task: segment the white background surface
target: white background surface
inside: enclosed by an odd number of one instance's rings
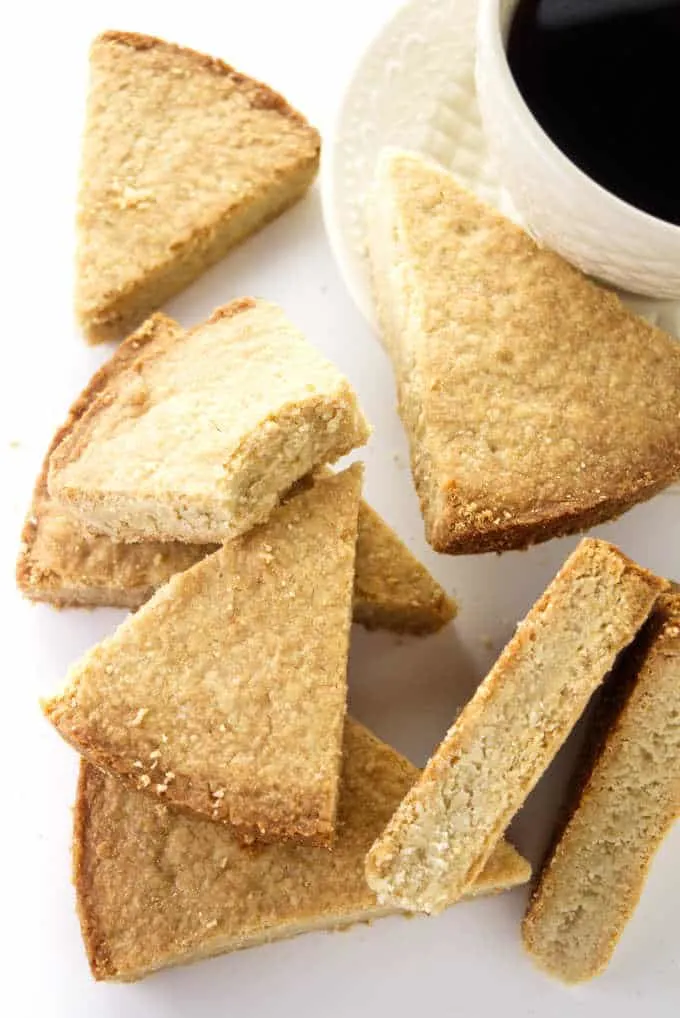
[[[73,800],[77,759],[40,717],[36,697],[54,689],[71,661],[124,617],[119,611],[62,612],[23,603],[13,590],[13,559],[33,480],[52,432],[106,350],[85,348],[71,320],[72,219],[89,40],[105,27],[145,31],[209,51],[277,87],[322,129],[327,128],[340,92],[361,48],[394,5],[390,0],[329,5],[312,0],[164,3],[118,1],[83,4],[25,4],[5,14],[2,61],[3,137],[4,326],[0,410],[3,682],[1,868],[3,893],[1,1013],[10,1016],[218,1016],[317,1016],[448,1013],[466,1016],[601,1015],[665,1017],[680,1011],[680,962],[676,918],[680,902],[680,831],[676,829],[657,858],[644,898],[608,972],[591,985],[568,991],[541,976],[522,953],[518,931],[525,891],[458,906],[438,918],[408,922],[398,917],[342,935],[317,934],[170,972],[134,986],[95,985],[89,976],[76,922],[69,876],[70,806]],[[452,628],[436,638],[406,641],[354,630],[350,672],[352,711],[421,764],[513,630],[577,539],[553,542],[527,553],[454,559],[434,555],[426,546],[409,475],[387,357],[343,289],[327,245],[316,189],[307,200],[241,248],[166,308],[188,326],[231,297],[254,293],[279,302],[319,348],[332,357],[353,381],[376,432],[366,453],[368,497],[461,602],[461,614]],[[679,497],[669,493],[599,531],[648,567],[680,577]],[[517,843],[537,859],[558,801],[565,754],[535,792],[513,829]]]

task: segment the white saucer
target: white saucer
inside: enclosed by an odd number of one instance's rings
[[[509,216],[514,212],[487,149],[476,99],[474,72],[476,19],[478,0],[410,0],[382,27],[359,60],[340,103],[334,126],[326,139],[321,178],[324,217],[331,246],[345,282],[356,304],[369,322],[373,323],[373,309],[364,246],[363,199],[371,180],[377,155],[386,144],[417,150],[443,163],[466,185]],[[623,301],[648,319],[680,337],[680,301],[663,301],[622,293]]]

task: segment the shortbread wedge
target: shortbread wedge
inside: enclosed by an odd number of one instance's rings
[[[28,599],[66,608],[104,606],[137,609],[176,573],[181,572],[215,551],[219,546],[164,542],[121,543],[102,535],[92,535],[49,496],[46,484],[47,459],[35,487],[30,512],[23,529],[21,547],[17,563],[17,585]],[[377,512],[362,500],[359,510],[353,605],[353,621],[368,628],[420,635],[436,632],[456,615],[456,604]]]
[[[308,188],[318,171],[320,135],[280,95],[214,58],[143,35],[110,31],[94,40],[90,57],[91,80],[84,137],[78,219],[76,313],[89,342],[122,338],[169,298],[182,289],[244,239],[296,202]]]
[[[354,619],[369,629],[383,629],[420,635],[436,632],[455,616],[457,609],[455,602],[449,597],[421,562],[417,560],[398,536],[377,512],[364,502],[360,507],[354,597]]]
[[[680,476],[680,344],[624,307],[616,295],[593,283],[557,255],[538,246],[528,234],[461,187],[450,173],[416,154],[388,151],[381,158],[368,204],[368,238],[379,324],[395,370],[400,414],[410,441],[411,463],[429,542],[437,551],[464,554],[519,548],[591,527],[656,494]]]
[[[179,337],[184,330],[173,320],[157,312],[139,329],[134,339],[120,345],[72,405],[65,423],[58,429],[50,445],[35,486],[31,506],[22,533],[21,547],[17,563],[17,585],[27,598],[61,607],[83,607],[106,606],[137,609],[166,581],[217,550],[217,545],[192,545],[179,542],[117,543],[105,535],[93,535],[48,494],[47,477],[50,456],[96,399],[107,392],[108,384],[160,329],[166,338]],[[382,517],[362,500],[359,509],[357,553],[355,566],[354,621],[366,626],[419,635],[437,631],[455,616],[457,606],[422,564],[416,559]]]
[[[304,339],[275,304],[244,298],[218,309],[207,322],[177,337],[157,330],[140,346],[138,332],[125,343],[136,343],[136,357],[113,363],[105,389],[73,425],[52,454],[48,474],[48,492],[91,529],[119,541],[172,540],[203,544],[227,541],[265,520],[291,485],[320,464],[332,462],[367,440],[369,431],[348,381]]]
[[[368,882],[381,901],[415,911],[436,912],[475,880],[503,832],[557,752],[621,650],[629,644],[649,614],[665,582],[647,572],[606,542],[586,538],[575,550],[524,621],[428,763],[424,771],[368,854],[366,871]]]
[[[44,704],[45,714],[64,738],[93,763],[171,805],[231,824],[243,838],[292,839],[330,846],[334,834],[346,699],[346,678],[358,512],[362,471],[357,463],[342,473],[321,479],[277,509],[268,522],[229,543],[165,585],[145,605],[70,670],[63,691]]]
[[[16,571],[17,585],[30,600],[47,602],[59,606],[107,606],[127,608],[137,608],[174,574],[185,570],[217,548],[216,544],[205,547],[180,543],[145,542],[133,545],[113,542],[110,538],[91,534],[48,493],[47,476],[51,455],[70,434],[97,400],[108,400],[111,387],[147,345],[155,342],[170,343],[184,334],[181,326],[163,313],[155,313],[136,332],[117,348],[112,356],[95,374],[71,407],[64,423],[56,432],[49,447],[34,489],[31,506],[22,533]]]
[[[365,883],[362,864],[366,850],[418,773],[415,767],[357,723],[346,721],[338,838],[333,851],[293,845],[240,845],[226,829],[210,822],[183,816],[153,801],[82,761],[75,814],[73,864],[79,914],[84,942],[94,977],[99,980],[134,981],[168,966],[178,965],[312,931],[338,929],[379,918],[395,910],[379,905]],[[473,894],[495,893],[527,882],[530,866],[507,842],[502,841],[472,890]]]
[[[523,937],[526,948],[539,966],[562,981],[573,984],[593,978],[605,969],[639,900],[655,853],[680,813],[680,596],[663,597],[644,630],[610,676],[595,724],[596,750],[590,750],[563,830],[545,864],[523,923]]]

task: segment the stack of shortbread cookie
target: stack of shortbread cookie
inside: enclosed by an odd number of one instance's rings
[[[63,607],[109,605],[134,609],[118,629],[71,668],[61,690],[43,704],[48,719],[82,758],[75,813],[74,874],[83,937],[95,978],[132,981],[158,969],[312,930],[336,928],[396,912],[437,912],[463,898],[527,883],[531,866],[504,838],[508,826],[595,694],[594,725],[562,826],[532,894],[523,926],[524,943],[542,967],[566,981],[585,980],[603,969],[639,896],[653,852],[680,811],[680,599],[671,587],[604,541],[584,538],[527,616],[422,772],[345,714],[351,622],[415,634],[433,633],[455,616],[454,602],[361,496],[363,466],[329,467],[367,441],[370,432],[351,386],[272,303],[244,297],[221,307],[188,331],[156,309],[230,249],[303,195],[318,167],[319,135],[280,95],[214,59],[144,36],[109,31],[94,42],[79,217],[77,312],[88,340],[119,339],[134,328],[77,399],[48,449],[23,534],[16,578],[26,597]],[[391,355],[428,539],[437,550],[455,554],[520,548],[612,517],[670,484],[680,473],[680,354],[672,341],[461,188],[449,174],[414,154],[392,153],[381,159],[369,208],[369,249],[382,334]]]

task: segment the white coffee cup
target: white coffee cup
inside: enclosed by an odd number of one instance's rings
[[[633,293],[662,298],[680,298],[680,226],[668,223],[640,210],[604,189],[575,165],[546,134],[526,104],[512,76],[506,54],[507,33],[519,0],[479,0],[477,31],[476,79],[478,98],[486,136],[500,176],[521,222],[536,238],[591,275]],[[677,132],[677,123],[669,123],[668,129]]]

